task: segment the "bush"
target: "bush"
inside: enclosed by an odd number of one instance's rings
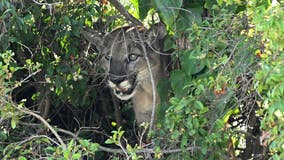
[[[283,51],[284,47],[283,35],[284,29],[283,21],[284,15],[282,1],[221,1],[188,1],[176,0],[154,1],[134,0],[123,4],[125,8],[118,8],[114,0],[59,1],[14,1],[2,0],[0,4],[0,95],[0,159],[7,159],[95,159],[152,159],[235,159],[284,159],[283,109],[284,89]],[[157,114],[156,130],[146,135],[148,124],[144,124],[139,132],[133,126],[131,112],[131,103],[117,102],[104,85],[104,76],[98,62],[99,58],[96,48],[83,39],[80,32],[85,26],[100,32],[108,32],[119,26],[133,23],[120,14],[125,9],[146,25],[150,25],[159,19],[166,24],[169,36],[165,42],[165,50],[171,51],[172,64],[169,78],[161,80],[158,88],[162,102]]]

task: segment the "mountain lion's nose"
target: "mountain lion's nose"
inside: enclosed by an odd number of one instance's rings
[[[117,85],[121,83],[121,82],[125,80],[125,77],[123,76],[110,75],[109,78],[109,80],[116,84]]]

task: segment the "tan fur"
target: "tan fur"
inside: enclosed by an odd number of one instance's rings
[[[151,118],[152,109],[153,105],[153,99],[152,84],[150,78],[150,74],[147,69],[147,72],[142,72],[142,75],[147,77],[140,81],[139,89],[138,87],[136,94],[133,96],[132,100],[135,113],[137,122],[139,124],[143,122],[149,122]],[[160,63],[159,63],[155,65],[157,66],[152,67],[152,73],[154,77],[155,87],[156,89],[157,85],[157,84],[160,78],[164,76],[163,69],[160,67],[162,67]],[[159,104],[160,100],[157,90],[155,90],[156,94],[155,93],[156,97],[156,106]],[[146,67],[145,65],[143,68]]]

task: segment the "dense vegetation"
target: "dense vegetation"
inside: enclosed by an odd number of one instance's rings
[[[284,37],[284,0],[215,0],[133,0],[127,1],[101,0],[0,0],[0,159],[161,159],[284,159]],[[85,40],[81,34],[81,30],[87,27],[102,33],[108,32],[119,26],[142,24],[149,27],[160,20],[167,26],[168,36],[165,42],[165,52],[171,53],[171,64],[169,78],[160,81],[158,88],[162,102],[157,112],[156,130],[148,133],[134,125],[134,116],[130,102],[120,102],[111,95],[105,84],[105,75],[98,63],[100,58],[95,47]],[[148,128],[146,123],[143,127]]]

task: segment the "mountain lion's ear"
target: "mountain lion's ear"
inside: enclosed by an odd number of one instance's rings
[[[156,49],[160,50],[162,47],[163,40],[164,40],[167,34],[166,27],[162,22],[155,24],[147,31],[146,35],[150,45]]]
[[[83,35],[86,40],[95,45],[99,52],[102,52],[103,48],[103,44],[104,38],[101,33],[94,31],[90,29],[85,28],[84,30],[81,30],[81,34]]]

